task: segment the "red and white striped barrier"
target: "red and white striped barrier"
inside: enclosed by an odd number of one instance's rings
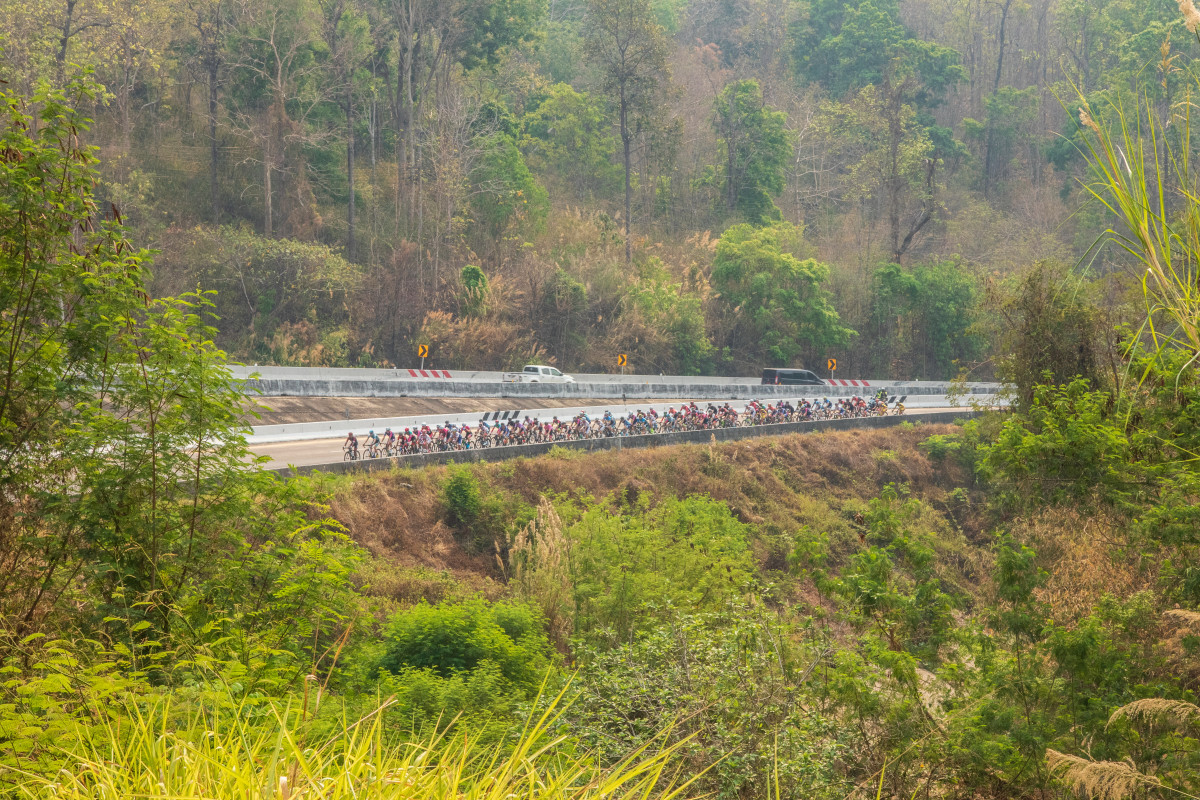
[[[443,370],[407,369],[409,375],[414,378],[428,378],[451,379],[453,375],[448,371]]]
[[[854,386],[855,387],[861,386],[866,387],[870,386],[869,382],[865,380],[852,380],[830,379],[826,381],[828,385]]]

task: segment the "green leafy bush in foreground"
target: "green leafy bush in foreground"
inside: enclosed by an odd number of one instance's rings
[[[544,618],[533,608],[520,602],[490,603],[478,598],[466,602],[431,605],[423,603],[393,615],[382,644],[368,649],[362,658],[370,672],[378,675],[377,691],[394,698],[396,708],[388,716],[404,718],[415,731],[431,724],[444,726],[459,715],[472,717],[493,732],[515,723],[517,706],[535,698],[547,677],[556,679],[554,652],[546,635]]]

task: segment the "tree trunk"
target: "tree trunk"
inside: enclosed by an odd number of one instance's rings
[[[623,147],[624,177],[624,212],[625,260],[627,265],[631,263],[631,157],[631,137],[628,127],[628,104],[623,87],[620,98],[620,130]]]
[[[368,210],[368,226],[369,246],[368,259],[370,263],[374,263],[375,255],[376,226],[378,222],[378,198],[376,192],[376,142],[378,118],[378,104],[372,96],[369,112],[369,144],[370,164],[369,183],[371,190],[369,196],[371,200]]]
[[[890,243],[893,257],[898,259],[900,254],[900,197],[903,183],[899,165],[899,153],[902,135],[901,108],[898,98],[891,97],[891,86],[885,80],[884,87],[887,107],[889,134],[888,214]]]
[[[415,135],[415,121],[416,107],[413,92],[412,72],[413,68],[413,59],[410,53],[405,74],[405,96],[406,118],[404,137],[406,167],[409,190],[408,206],[410,211],[417,201],[417,185],[420,176],[415,180],[412,173],[419,170],[417,163]]]
[[[347,167],[349,188],[348,197],[348,219],[347,256],[350,261],[355,261],[355,209],[354,140],[353,97],[352,90],[348,84],[346,101],[347,139]]]
[[[417,265],[422,271],[423,277],[423,241],[424,219],[424,198],[423,187],[419,185],[422,178],[421,170],[417,169],[415,172],[416,181],[414,182],[415,188],[415,201],[417,218],[416,221],[417,230],[416,243]],[[432,293],[427,297],[432,298]],[[414,154],[414,164],[416,157]]]
[[[122,152],[125,157],[123,165],[128,172],[128,159],[131,149],[131,128],[132,124],[130,113],[131,95],[134,89],[134,80],[130,48],[127,42],[123,42],[122,47],[123,51],[122,56],[122,81],[117,93],[117,101],[121,124],[121,142]]]
[[[59,47],[56,57],[56,82],[61,85],[63,80],[69,41],[73,33],[71,29],[73,20],[73,13],[78,0],[66,0],[66,11],[59,42]]]
[[[399,61],[398,67],[396,115],[397,137],[397,178],[395,195],[396,233],[399,234],[401,229],[403,188],[406,179],[408,152],[407,132],[409,127],[411,92],[411,57],[410,52],[411,38],[406,48],[403,38],[403,29],[398,34]]]
[[[263,152],[264,188],[264,236],[268,238],[273,236],[271,170],[269,133],[267,138],[264,142]]]
[[[1006,40],[1006,28],[1007,18],[1012,4],[1012,0],[1005,0],[1002,12],[998,35],[998,48],[997,65],[993,85],[993,94],[998,90],[1001,80],[1005,54]]]
[[[218,185],[218,162],[219,156],[217,140],[217,90],[218,68],[217,60],[213,58],[210,62],[208,72],[208,106],[210,149],[210,186],[212,221],[214,225],[218,225],[220,220],[220,199]]]
[[[726,140],[727,156],[726,203],[727,209],[731,212],[736,210],[739,178],[737,174],[736,141],[736,135],[733,129],[732,117],[725,131]]]
[[[996,146],[994,129],[996,122],[989,114],[987,121],[987,131],[985,143],[985,153],[983,177],[983,193],[985,198],[990,196],[995,157],[994,151]],[[1002,12],[998,35],[998,49],[997,62],[992,91],[993,96],[997,93],[1002,77],[1006,43],[1006,27],[1007,19],[1013,0],[1005,0]]]

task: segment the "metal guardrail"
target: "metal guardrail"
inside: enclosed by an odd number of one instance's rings
[[[231,365],[229,369],[235,378],[247,379],[256,374],[261,382],[284,381],[348,381],[411,382],[436,385],[443,382],[466,383],[504,383],[504,372],[405,368],[382,369],[376,368],[288,367],[249,365]],[[638,374],[623,375],[615,374],[569,373],[577,384],[672,385],[727,385],[762,386],[760,378],[748,377],[652,375]],[[828,381],[829,385],[872,388],[887,387],[947,387],[948,381],[897,381],[839,377]],[[977,383],[968,386],[1000,390],[1001,383]],[[792,390],[804,387],[788,386]]]

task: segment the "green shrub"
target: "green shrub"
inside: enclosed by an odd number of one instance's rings
[[[753,583],[756,570],[750,547],[751,528],[734,517],[726,504],[707,497],[690,497],[683,500],[669,499],[649,510],[637,508],[624,515],[614,515],[609,508],[590,508],[566,531],[571,544],[571,568],[576,612],[575,631],[592,640],[625,641],[633,632],[657,623],[656,617],[667,606],[696,610],[722,608],[729,598],[739,596]]]
[[[451,469],[450,474],[442,489],[442,498],[450,524],[456,527],[463,528],[473,525],[479,518],[483,503],[478,480],[472,471],[465,467]]]
[[[935,434],[927,438],[919,444],[919,449],[934,462],[940,464],[944,463],[947,457],[958,452],[962,445],[957,434]]]
[[[1112,398],[1107,392],[1092,391],[1088,380],[1078,379],[1064,386],[1035,386],[1028,408],[1007,418],[994,442],[981,448],[982,458],[978,471],[1017,507],[1048,501],[1081,500],[1095,492],[1107,500],[1120,502],[1129,498],[1146,480],[1149,466],[1137,458],[1138,452],[1123,419],[1112,415]]]
[[[820,800],[848,797],[852,790],[838,768],[844,721],[797,703],[797,676],[814,654],[801,651],[802,636],[767,609],[734,603],[725,612],[693,614],[677,611],[657,625],[611,650],[580,648],[580,696],[569,712],[587,747],[603,759],[615,762],[653,736],[665,718],[677,720],[669,734],[671,741],[687,741],[689,759],[693,765],[717,765],[711,769],[684,767],[697,780],[695,795],[717,798],[772,797]],[[777,795],[770,786],[787,787]]]
[[[498,675],[506,682],[508,692],[524,697],[534,696],[553,662],[551,649],[540,614],[530,606],[516,603],[491,604],[477,598],[466,603],[429,605],[423,602],[394,616],[388,628],[384,650],[377,667],[395,675],[410,670],[427,670],[430,675],[446,679],[473,676],[481,670]]]

